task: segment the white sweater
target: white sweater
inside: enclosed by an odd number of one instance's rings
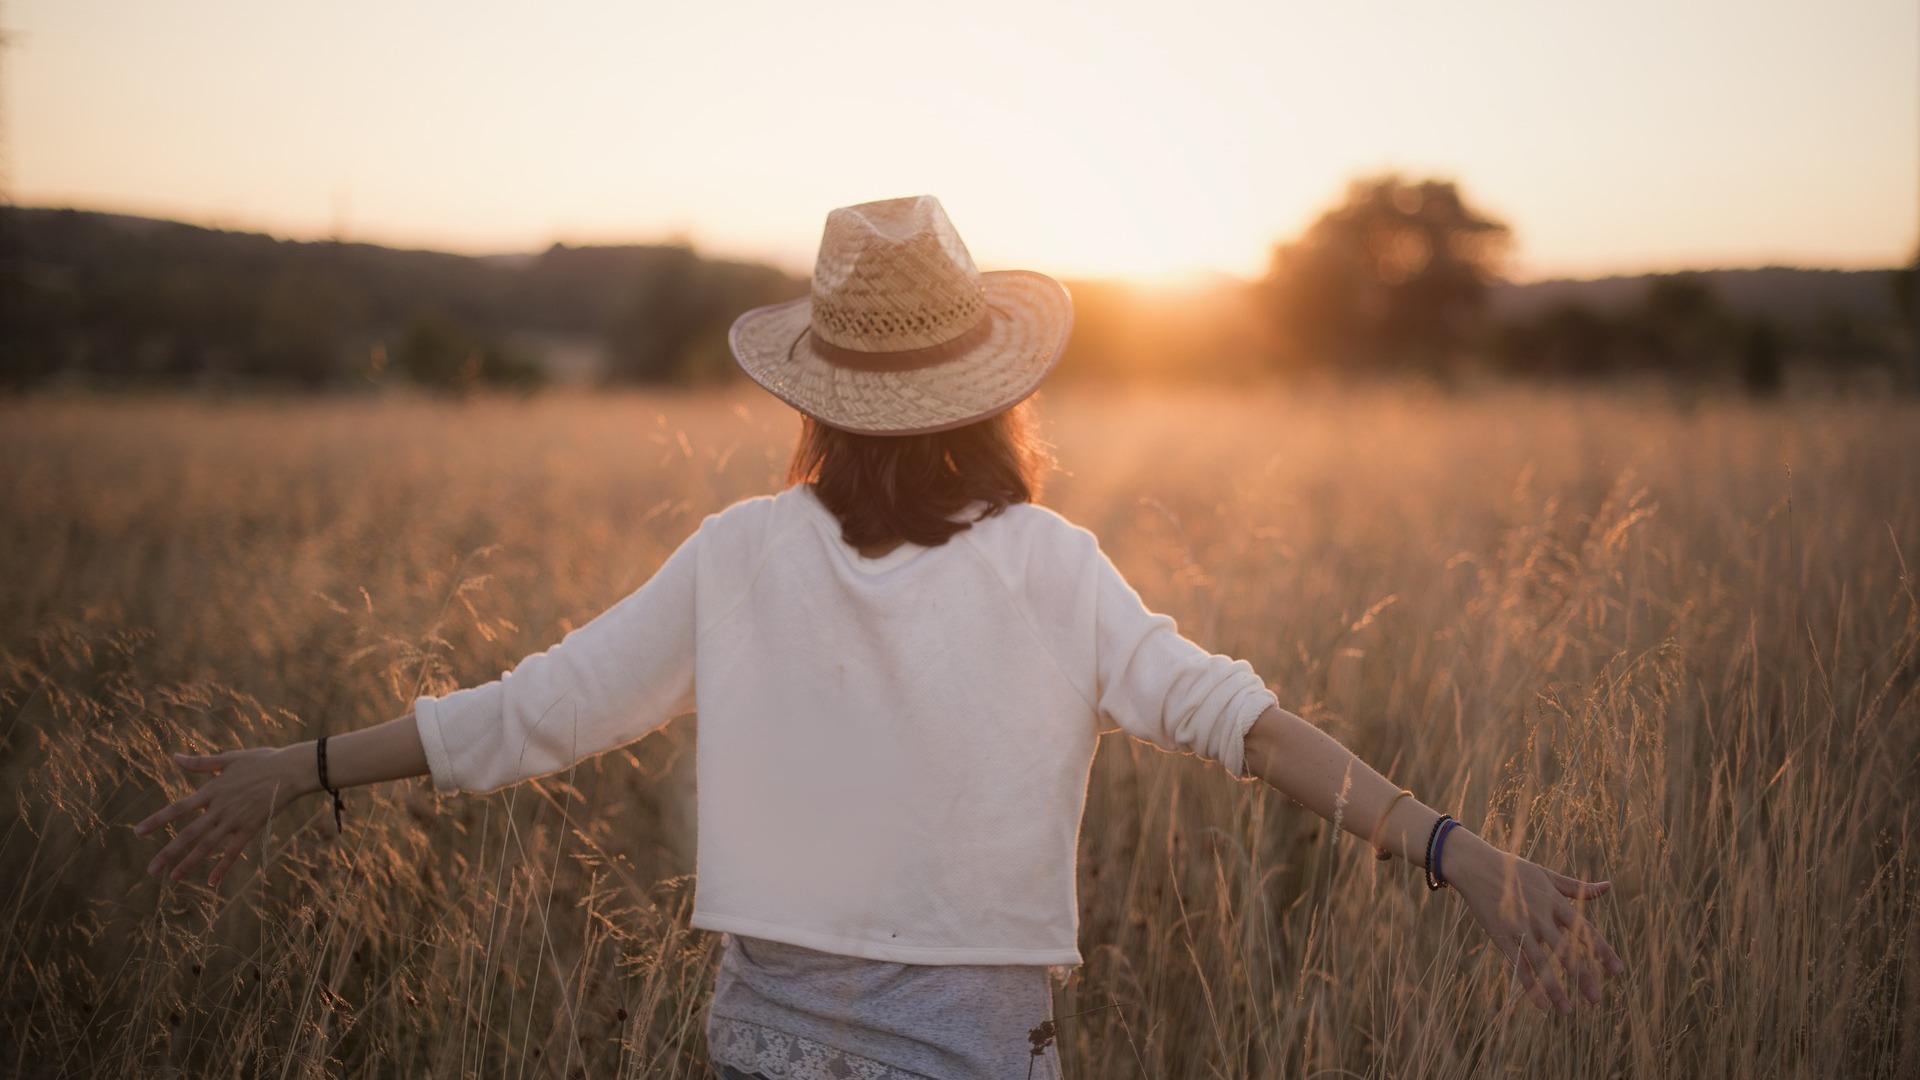
[[[486,793],[638,739],[678,715],[698,711],[695,926],[858,957],[922,964],[1077,964],[1076,844],[1097,733],[1116,727],[1167,750],[1193,752],[1242,777],[1244,733],[1275,698],[1247,663],[1208,653],[1178,634],[1172,618],[1150,612],[1086,531],[1043,507],[1017,503],[934,548],[905,544],[874,560],[845,545],[833,516],[806,485],[740,502],[708,517],[648,582],[547,651],[527,657],[499,680],[414,704],[435,787]]]

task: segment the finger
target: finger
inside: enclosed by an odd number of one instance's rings
[[[1590,1003],[1598,1004],[1601,999],[1601,975],[1590,948],[1584,922],[1575,915],[1563,931],[1560,925],[1549,926],[1543,935],[1580,992]]]
[[[1571,1013],[1572,1005],[1553,967],[1546,951],[1538,940],[1530,938],[1524,942],[1525,955],[1532,967],[1533,973],[1544,989],[1547,996],[1557,1010],[1563,1014]]]
[[[1581,942],[1594,963],[1605,969],[1604,974],[1614,976],[1625,974],[1625,964],[1600,932],[1591,922],[1584,919],[1571,905],[1563,902],[1555,908],[1555,919],[1560,926],[1579,930],[1582,936]]]
[[[1625,964],[1610,944],[1591,922],[1585,922],[1584,927],[1591,936],[1592,949],[1595,955],[1611,975],[1618,976],[1623,975],[1626,970]]]
[[[157,854],[149,864],[146,872],[157,875],[162,874],[203,836],[217,824],[213,811],[197,819],[179,832],[170,843]]]
[[[1587,882],[1548,870],[1548,875],[1556,890],[1569,899],[1584,901],[1598,898],[1606,893],[1611,886],[1609,881]]]
[[[179,766],[187,771],[210,774],[218,774],[238,751],[230,751],[207,755],[191,755],[183,753],[175,753],[171,756]]]
[[[226,842],[230,834],[230,827],[221,827],[208,830],[181,861],[172,869],[171,878],[176,881],[182,880],[197,865]]]
[[[1503,949],[1510,957],[1513,971],[1529,1001],[1542,1012],[1551,1014],[1555,1011],[1551,1001],[1533,969],[1532,965],[1518,945],[1516,939],[1514,944]]]
[[[242,831],[235,831],[228,839],[223,850],[219,854],[217,862],[209,876],[208,884],[214,887],[218,886],[241,856],[249,841],[249,837]]]
[[[163,825],[205,805],[212,796],[208,789],[202,788],[154,813],[134,826],[135,835],[146,835]]]
[[[1530,1002],[1544,1012],[1553,1012],[1552,1006],[1525,956],[1520,944],[1523,935],[1516,934],[1495,940],[1497,947],[1507,960],[1509,969]]]

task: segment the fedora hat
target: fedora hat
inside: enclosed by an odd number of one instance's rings
[[[788,404],[829,426],[856,433],[902,435],[948,430],[1004,412],[1030,395],[1060,358],[1072,329],[1072,304],[1065,286],[1044,274],[1022,270],[980,272],[937,199],[925,195],[841,207],[828,213],[808,297],[746,311],[734,321],[728,338],[733,356],[751,378]]]

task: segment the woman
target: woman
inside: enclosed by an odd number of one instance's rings
[[[297,797],[357,785],[428,774],[439,791],[489,792],[630,742],[683,713],[699,712],[697,885],[692,925],[726,935],[707,1023],[718,1076],[1004,1078],[1028,1073],[1028,1032],[1052,1016],[1048,968],[1077,964],[1076,840],[1097,733],[1108,728],[1219,763],[1236,779],[1258,778],[1455,889],[1510,962],[1536,1005],[1570,1012],[1575,990],[1591,1002],[1622,962],[1573,907],[1606,891],[1501,851],[1381,777],[1330,737],[1284,709],[1246,662],[1206,653],[1145,607],[1088,533],[1034,503],[1040,462],[1021,406],[1062,353],[1073,321],[1066,289],[1039,273],[979,273],[936,200],[922,196],[843,208],[829,214],[809,298],[747,312],[733,325],[732,351],[750,376],[805,415],[788,488],[711,514],[643,587],[496,682],[415,702],[410,714],[370,729],[299,745],[179,758],[183,768],[212,776],[197,792],[139,823],[138,832],[184,823],[149,869],[178,878],[208,859],[217,884],[273,811]]]

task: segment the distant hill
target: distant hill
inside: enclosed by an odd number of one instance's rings
[[[1730,307],[1747,316],[1766,317],[1790,326],[1807,327],[1836,314],[1878,326],[1895,320],[1889,270],[1854,271],[1777,267],[1755,269],[1719,269],[1697,272]],[[1503,321],[1538,316],[1554,308],[1572,304],[1615,315],[1639,303],[1655,280],[1671,275],[1635,275],[1582,280],[1560,279],[1498,285],[1490,295],[1493,315]]]
[[[726,371],[724,331],[737,310],[801,294],[804,283],[768,265],[706,258],[683,245],[553,246],[543,252],[476,257],[350,242],[281,240],[265,234],[214,229],[170,221],[68,209],[0,208],[0,275],[8,316],[1,330],[12,381],[28,381],[55,370],[163,380],[189,377],[284,378],[319,384],[361,377],[376,355],[439,369],[465,369],[457,354],[499,357],[499,370],[523,370],[541,355],[509,361],[509,352],[545,351],[536,341],[597,353],[608,377],[643,381],[694,382]]]

